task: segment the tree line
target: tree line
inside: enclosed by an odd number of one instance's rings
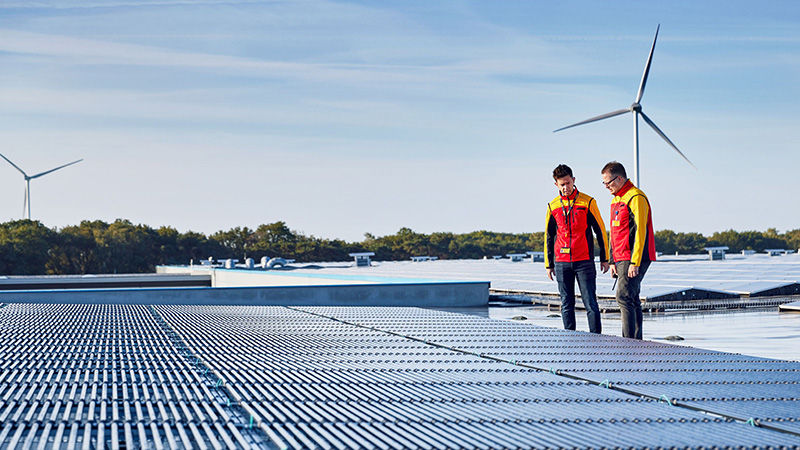
[[[0,223],[0,275],[12,275],[130,273],[154,272],[156,265],[197,263],[211,256],[217,259],[239,259],[281,256],[301,262],[350,261],[349,253],[369,251],[374,252],[376,260],[406,260],[412,256],[435,256],[441,259],[475,259],[491,256],[542,250],[544,232],[524,233],[505,233],[482,231],[458,234],[449,232],[419,233],[404,227],[394,234],[380,237],[367,233],[362,242],[348,242],[338,239],[325,239],[293,231],[282,221],[260,225],[256,228],[238,227],[208,235],[194,231],[180,232],[169,225],[156,228],[122,219],[110,223],[97,220],[57,229],[47,227],[38,221],[18,220]],[[779,233],[774,227],[764,231],[722,231],[707,237],[699,233],[684,233],[664,229],[655,233],[657,250],[666,254],[679,253],[683,254],[702,253],[705,246],[728,246],[733,253],[746,249],[761,251],[767,248],[800,249],[800,229]]]

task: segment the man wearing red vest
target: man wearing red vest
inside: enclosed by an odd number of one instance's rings
[[[622,336],[642,340],[642,311],[640,297],[641,282],[651,262],[656,260],[655,242],[650,205],[646,195],[634,185],[627,177],[625,169],[619,162],[613,161],[605,165],[601,171],[602,181],[613,197],[611,204],[611,275],[619,278],[616,293],[616,299],[620,307],[622,323]]]
[[[597,236],[600,253],[601,269],[604,273],[608,271],[608,243],[603,221],[595,200],[577,189],[574,184],[575,179],[570,168],[562,164],[554,169],[553,176],[560,195],[549,203],[546,211],[545,254],[545,265],[548,277],[552,280],[555,273],[561,298],[561,312],[564,329],[576,330],[575,307],[575,284],[576,278],[581,292],[581,297],[587,312],[589,328],[592,333],[601,333],[600,313],[596,299],[596,275],[593,233]]]

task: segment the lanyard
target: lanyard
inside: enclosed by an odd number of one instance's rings
[[[574,207],[577,200],[578,191],[576,187],[574,191],[575,197],[570,205],[570,201],[567,198],[567,205],[569,205],[569,209],[568,211],[564,205],[563,198],[559,197],[564,215],[565,219],[565,222],[569,222],[570,215]]]
[[[574,191],[574,199],[570,205],[569,198],[567,198],[567,205],[569,205],[568,211],[564,204],[563,198],[559,197],[564,215],[565,222],[568,232],[568,242],[566,247],[562,247],[561,253],[568,254],[570,255],[570,262],[572,259],[572,257],[570,249],[572,241],[572,233],[571,218],[570,216],[573,209],[577,200],[578,193],[577,188]]]

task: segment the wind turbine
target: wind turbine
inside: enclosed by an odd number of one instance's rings
[[[639,149],[638,120],[639,116],[685,160],[693,167],[697,168],[655,124],[642,110],[641,102],[649,72],[660,25],[660,23],[657,28],[653,42],[635,100],[631,106],[627,108],[618,110],[590,118],[586,120],[554,130],[556,132],[581,125],[621,115],[629,112],[633,112],[634,128],[634,183],[639,187]]]
[[[26,182],[25,195],[23,210],[23,216],[27,211],[27,219],[31,220],[30,192],[30,181],[66,167],[82,161],[84,159],[80,159],[49,170],[30,176],[28,174],[2,154],[0,156],[20,172],[23,176]]]

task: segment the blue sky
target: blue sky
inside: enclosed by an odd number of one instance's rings
[[[135,222],[206,232],[283,220],[292,228],[316,236],[361,240],[365,232],[383,236],[405,226],[420,232],[489,230],[515,232],[542,231],[545,204],[556,194],[550,173],[562,161],[574,168],[579,189],[596,197],[605,215],[611,198],[600,184],[599,170],[608,160],[619,160],[632,171],[632,118],[624,116],[554,134],[552,130],[588,117],[629,106],[634,98],[657,23],[661,30],[643,102],[644,110],[699,168],[691,167],[640,122],[642,186],[653,204],[655,228],[707,233],[728,229],[800,229],[800,215],[793,205],[800,192],[797,124],[800,119],[800,2],[536,2],[402,1],[394,2],[276,1],[40,1],[0,2],[0,132],[3,154],[32,174],[82,157],[86,161],[32,182],[32,215],[49,226],[61,227],[87,219],[127,218]],[[0,221],[22,217],[23,177],[8,165],[0,165]]]

